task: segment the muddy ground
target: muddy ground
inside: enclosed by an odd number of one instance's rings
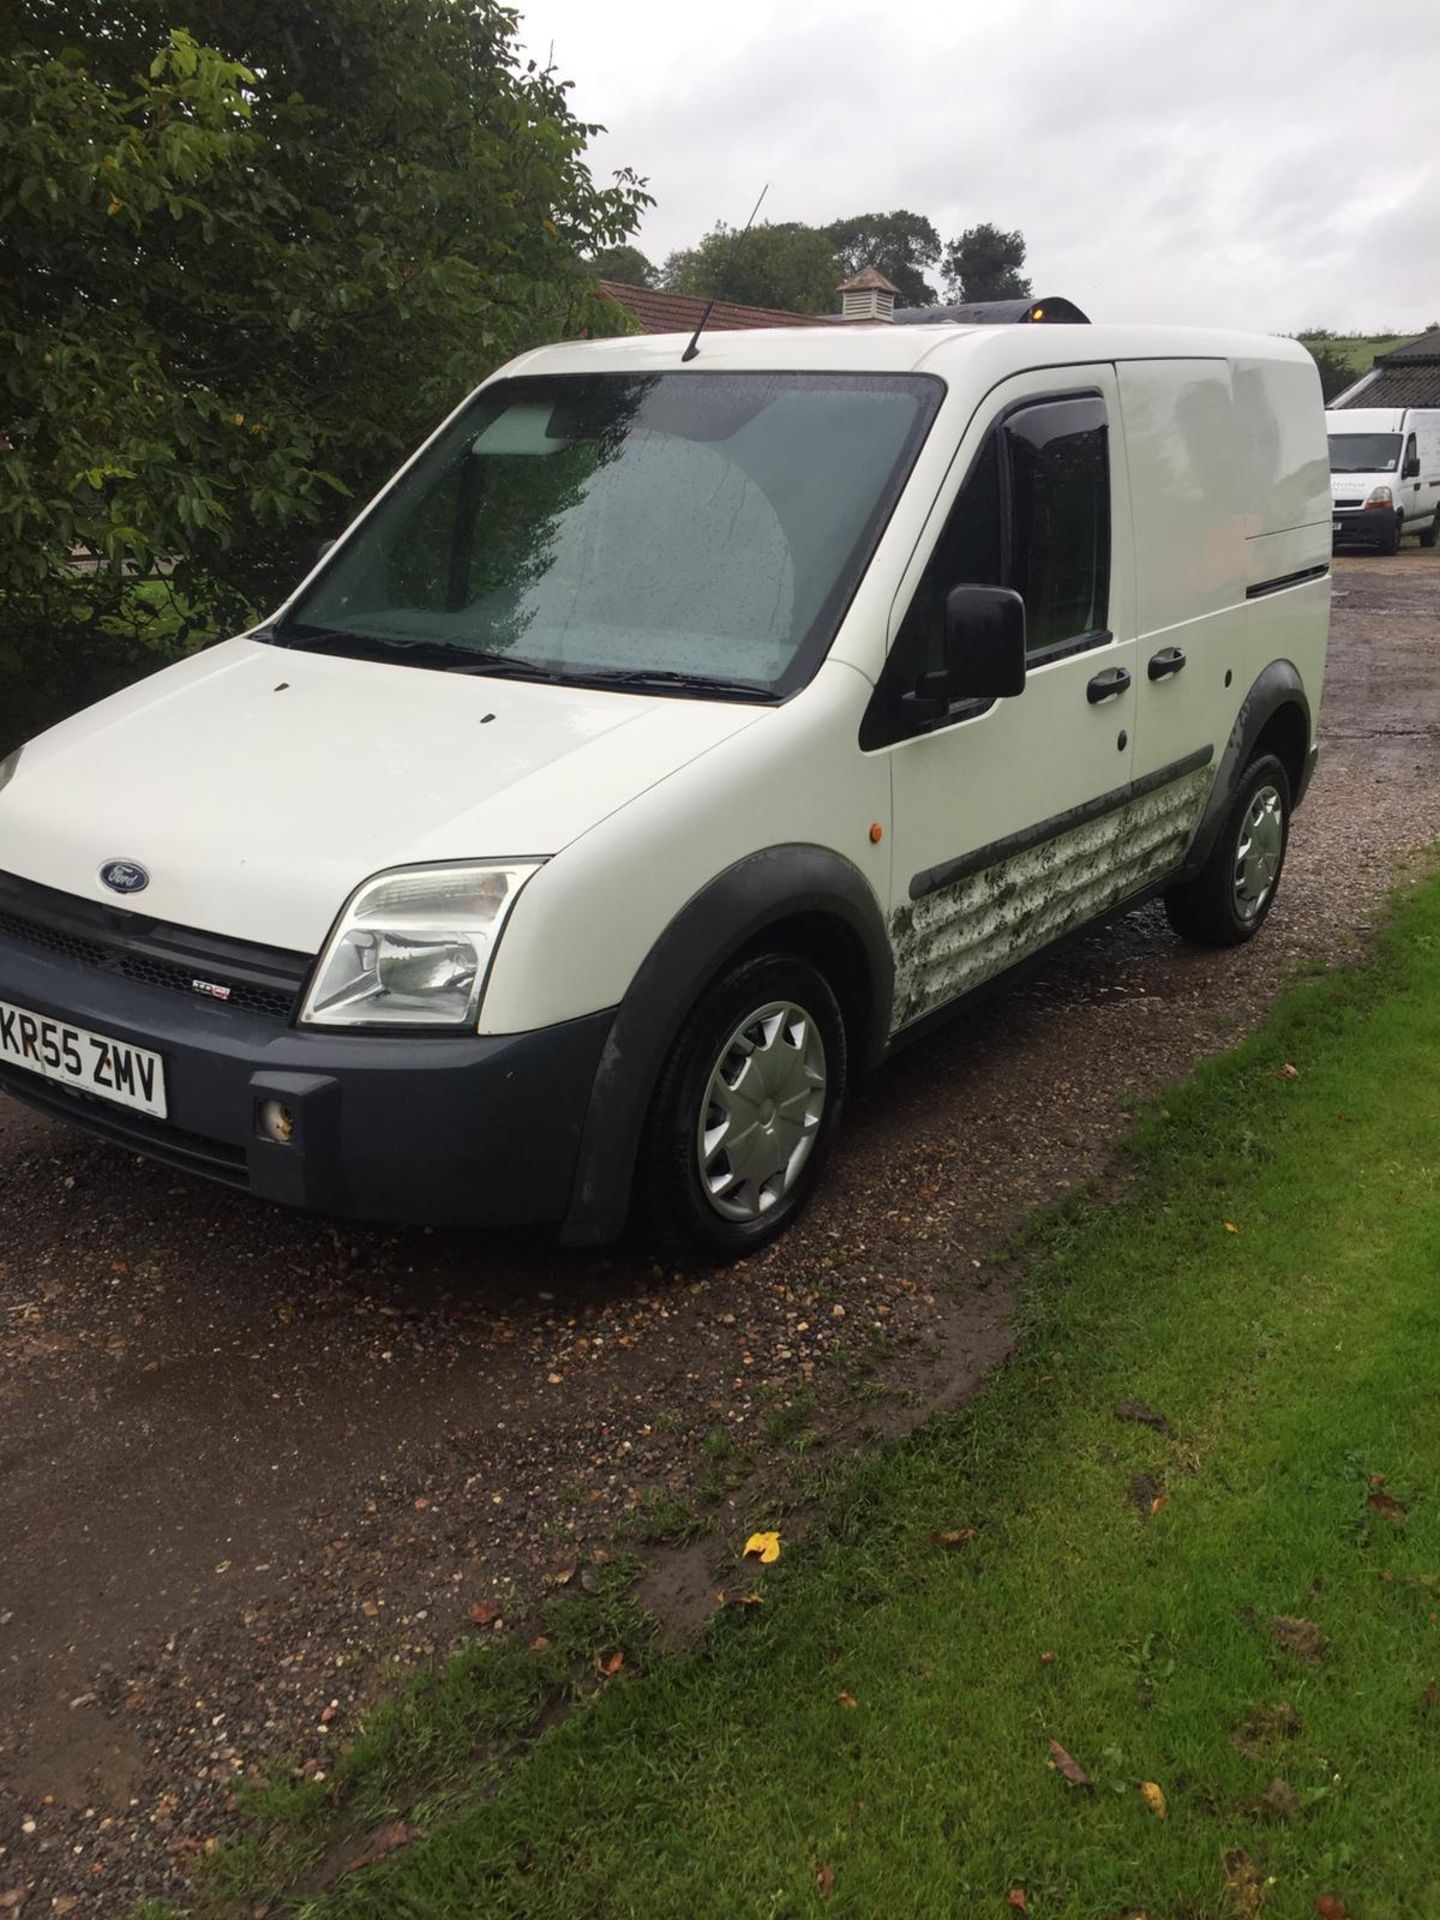
[[[711,1530],[697,1546],[649,1546],[643,1597],[675,1634],[704,1618],[749,1524],[866,1445],[964,1397],[1008,1348],[1011,1300],[990,1253],[1035,1204],[1104,1171],[1128,1108],[1243,1032],[1298,972],[1352,955],[1376,919],[1399,859],[1440,835],[1440,554],[1409,550],[1394,560],[1339,560],[1321,770],[1296,827],[1281,895],[1262,939],[1236,955],[1184,950],[1154,907],[1091,937],[887,1067],[857,1097],[824,1191],[801,1225],[764,1258],[720,1274],[676,1276],[627,1249],[573,1256],[516,1238],[365,1231],[283,1214],[137,1160],[0,1101],[0,1910],[118,1914],[140,1893],[181,1892],[196,1854],[224,1826],[234,1777],[274,1754],[321,1772],[386,1674],[442,1653],[466,1633],[477,1601],[520,1623],[548,1576],[694,1512]]]

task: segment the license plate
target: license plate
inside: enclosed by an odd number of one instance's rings
[[[61,1083],[163,1120],[167,1114],[163,1061],[158,1054],[0,1001],[0,1059]]]
[[[1333,520],[1333,531],[1338,533],[1341,529],[1341,521],[1337,518]]]

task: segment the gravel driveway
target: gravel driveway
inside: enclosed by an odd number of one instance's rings
[[[769,1255],[717,1276],[672,1275],[626,1250],[580,1257],[511,1238],[354,1230],[271,1211],[90,1141],[0,1102],[0,1913],[121,1913],[138,1893],[181,1892],[194,1857],[223,1826],[233,1778],[276,1753],[320,1771],[385,1673],[435,1657],[468,1631],[478,1601],[521,1623],[547,1577],[646,1529],[661,1493],[710,1521],[710,1536],[687,1547],[649,1547],[643,1595],[673,1633],[704,1617],[741,1531],[766,1499],[803,1500],[805,1476],[963,1396],[1009,1344],[1010,1298],[991,1250],[1036,1203],[1103,1171],[1128,1106],[1243,1032],[1296,972],[1352,954],[1376,917],[1398,861],[1440,834],[1440,554],[1408,550],[1395,560],[1339,560],[1320,776],[1299,821],[1279,902],[1261,940],[1232,956],[1181,950],[1156,907],[1093,936],[890,1066],[860,1092],[822,1198]]]

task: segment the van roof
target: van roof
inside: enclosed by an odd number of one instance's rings
[[[823,325],[702,334],[698,356],[688,364],[695,371],[745,371],[957,372],[961,369],[995,378],[1028,368],[1143,358],[1240,358],[1291,362],[1311,360],[1304,346],[1283,337],[1186,327],[1087,325]],[[505,372],[655,372],[681,369],[688,333],[625,336],[542,347],[511,362]]]

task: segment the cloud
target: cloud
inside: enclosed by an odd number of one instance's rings
[[[654,258],[694,241],[720,219],[742,222],[763,182],[771,182],[762,217],[823,223],[840,215],[903,205],[927,214],[947,237],[982,218],[1024,230],[1037,291],[1070,294],[1097,318],[1196,322],[1258,329],[1419,327],[1440,313],[1440,153],[1431,126],[1440,92],[1440,31],[1423,15],[1411,31],[1367,33],[1337,0],[1171,0],[1143,11],[1124,0],[1019,0],[882,10],[878,5],[746,0],[690,11],[643,0],[617,11],[571,0],[536,0],[523,26],[528,44],[574,79],[577,111],[608,126],[591,151],[597,173],[627,164],[648,175],[658,202],[638,238]]]

